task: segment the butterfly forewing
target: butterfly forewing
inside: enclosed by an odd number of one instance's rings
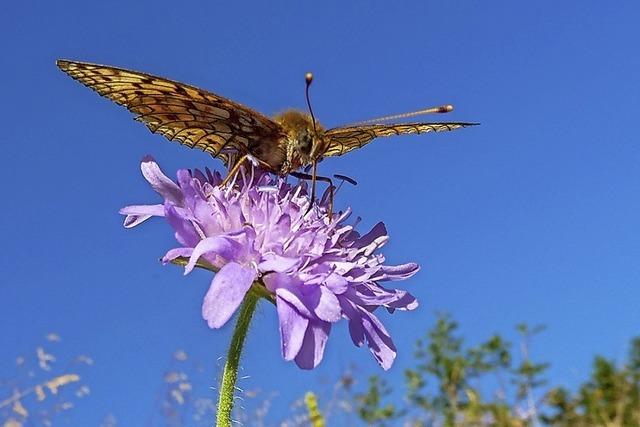
[[[475,125],[472,123],[464,123],[453,122],[449,123],[415,123],[393,124],[383,124],[361,125],[341,127],[328,130],[325,134],[328,144],[322,156],[340,156],[350,151],[360,148],[378,137],[391,136],[407,134],[417,134],[431,132],[440,132],[449,131],[465,127]]]
[[[119,68],[87,63],[60,60],[56,63],[63,71],[93,90],[128,109],[153,132],[161,134],[170,140],[177,141],[192,148],[198,148],[221,158],[226,162],[233,153],[246,154],[251,146],[258,144],[275,143],[282,136],[283,131],[279,124],[258,112],[223,97],[193,86],[146,74]]]

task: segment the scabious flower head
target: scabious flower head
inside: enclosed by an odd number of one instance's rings
[[[415,309],[419,303],[406,291],[381,287],[380,282],[405,279],[415,274],[420,267],[413,263],[396,266],[384,266],[384,256],[375,252],[389,240],[384,223],[379,223],[367,234],[361,235],[348,223],[349,210],[332,218],[328,211],[326,198],[311,207],[305,183],[292,184],[254,167],[241,171],[229,185],[221,187],[222,178],[218,173],[178,170],[176,183],[164,175],[155,161],[148,157],[142,160],[142,173],[154,190],[164,198],[164,204],[127,206],[120,213],[127,215],[124,224],[128,228],[136,226],[152,216],[164,217],[173,229],[180,247],[169,250],[163,258],[164,264],[179,259],[186,260],[185,275],[198,265],[217,271],[205,296],[201,314],[211,328],[220,328],[232,317],[252,285],[275,302],[279,321],[282,355],[287,360],[294,360],[301,369],[313,369],[321,361],[332,324],[343,318],[348,320],[350,335],[355,345],[361,346],[366,342],[377,361],[385,369],[390,369],[396,354],[396,349],[388,332],[373,312],[381,306],[390,311]]]

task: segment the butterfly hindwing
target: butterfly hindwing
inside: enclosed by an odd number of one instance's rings
[[[276,141],[283,134],[279,124],[258,112],[228,99],[196,87],[151,75],[119,68],[88,63],[60,60],[56,63],[64,72],[105,97],[126,108],[136,115],[136,120],[143,122],[151,131],[193,148],[198,148],[213,155],[222,157],[223,161],[229,157],[226,153],[246,154],[252,145]]]

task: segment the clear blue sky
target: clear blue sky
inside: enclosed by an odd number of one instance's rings
[[[158,220],[132,231],[123,230],[117,210],[126,204],[157,201],[139,173],[139,159],[151,153],[169,174],[182,167],[221,166],[201,152],[187,150],[151,134],[125,111],[64,76],[55,66],[55,58],[69,58],[126,67],[196,84],[271,114],[288,107],[304,108],[303,73],[312,69],[316,77],[312,95],[316,116],[328,126],[445,103],[456,104],[450,119],[482,122],[482,126],[453,133],[379,140],[360,151],[322,163],[322,173],[344,173],[359,180],[357,188],[342,190],[337,204],[351,205],[367,227],[383,219],[392,235],[385,252],[392,262],[417,261],[424,269],[404,285],[421,300],[418,311],[383,317],[400,351],[395,367],[384,377],[398,385],[411,358],[413,344],[440,311],[452,312],[471,342],[498,331],[512,337],[512,325],[521,321],[547,324],[549,328],[535,343],[537,352],[554,363],[549,375],[555,383],[572,385],[586,376],[594,352],[622,358],[629,338],[640,333],[640,146],[637,127],[640,108],[639,3],[520,1],[315,2],[159,2],[4,2],[0,14],[0,81],[2,86],[0,179],[5,187],[0,217],[3,255],[0,259],[0,371],[7,372],[16,354],[33,348],[49,330],[63,335],[65,350],[89,353],[97,360],[86,379],[94,393],[74,410],[72,425],[96,425],[110,412],[124,425],[142,425],[153,409],[153,400],[171,352],[182,347],[208,365],[208,374],[216,378],[231,330],[209,331],[200,316],[200,303],[210,281],[205,272],[183,278],[181,269],[161,266],[156,259],[175,244],[168,226]],[[381,372],[366,349],[353,348],[344,325],[334,330],[322,365],[309,373],[281,360],[275,310],[263,303],[250,336],[243,365],[248,376],[241,387],[281,391],[276,404],[281,410],[321,379],[336,378],[348,365],[357,364],[362,375]]]

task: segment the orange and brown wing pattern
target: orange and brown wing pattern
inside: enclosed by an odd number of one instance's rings
[[[439,132],[450,131],[469,126],[475,125],[475,123],[449,122],[451,123],[420,123],[386,124],[360,125],[341,127],[328,130],[324,135],[328,142],[326,149],[322,156],[339,156],[351,151],[362,147],[376,138],[381,137],[408,134],[418,134],[430,132]]]
[[[57,65],[64,72],[101,95],[123,106],[136,115],[136,120],[143,122],[152,132],[161,134],[170,140],[174,140],[191,148],[197,148],[228,161],[230,155],[248,153],[250,147],[256,144],[274,143],[283,133],[280,125],[262,114],[247,107],[220,96],[193,86],[147,74],[114,67],[87,63],[58,60]]]

